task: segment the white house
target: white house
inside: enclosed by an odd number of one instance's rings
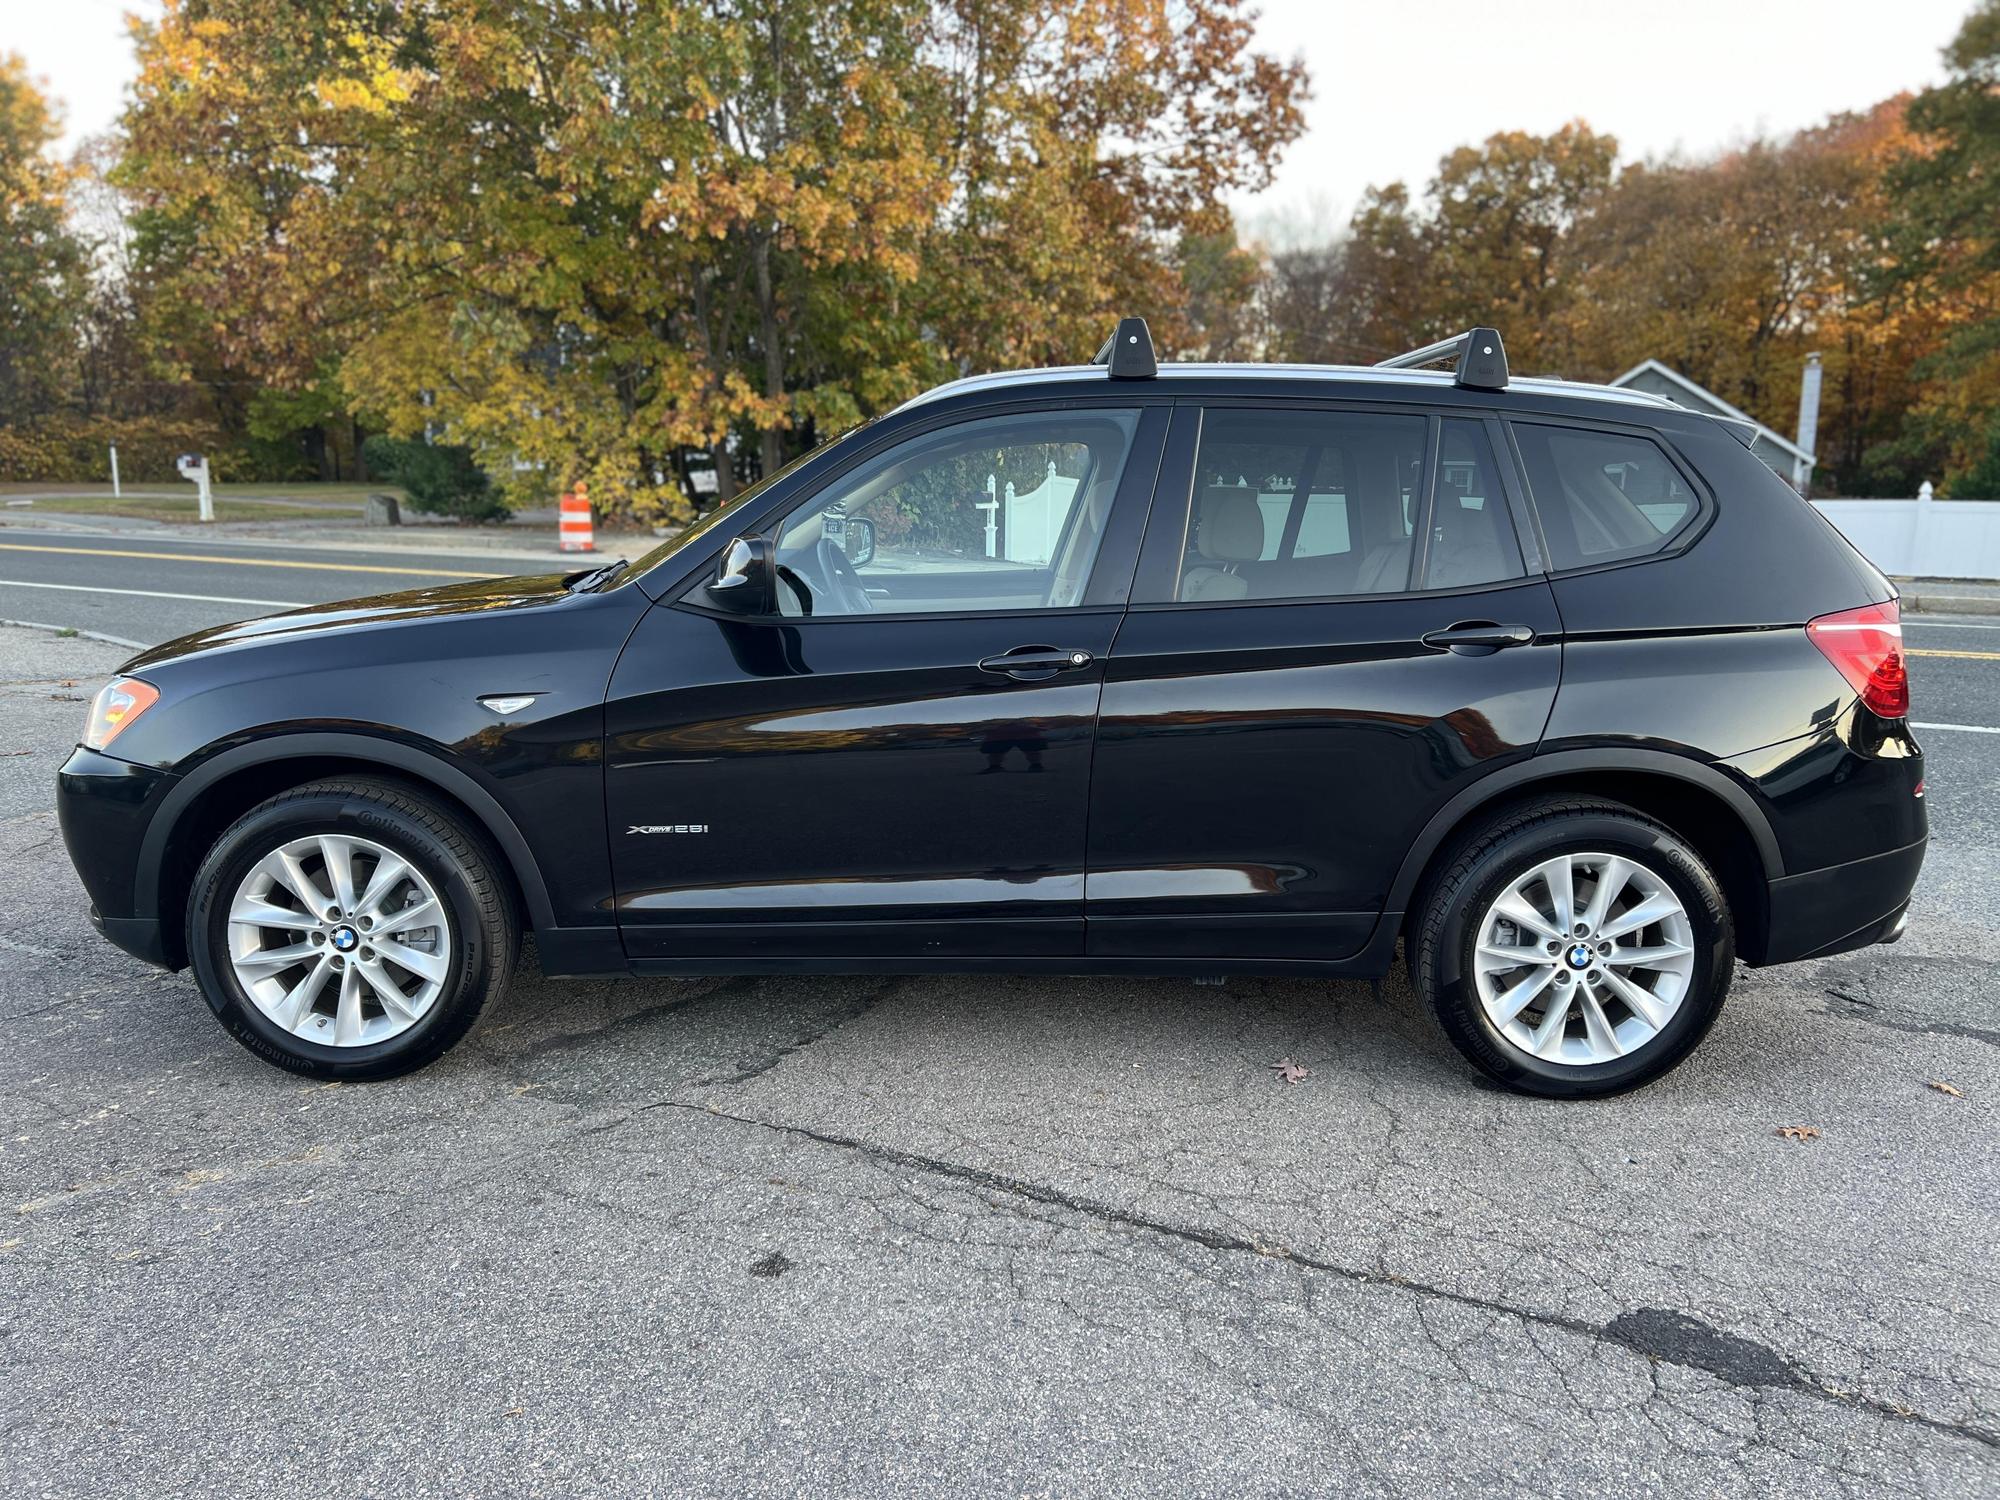
[[[1816,461],[1812,453],[1658,360],[1648,359],[1612,380],[1610,385],[1630,388],[1665,397],[1682,406],[1751,424],[1757,432],[1751,449],[1766,465],[1804,493]]]

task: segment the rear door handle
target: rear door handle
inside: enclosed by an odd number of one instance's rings
[[[1089,666],[1094,659],[1091,653],[1082,650],[1030,645],[1014,648],[1008,652],[982,659],[978,664],[980,670],[1024,681],[1043,680],[1064,671],[1078,670]]]
[[[1425,635],[1421,639],[1424,645],[1441,650],[1449,650],[1466,655],[1485,655],[1502,648],[1532,644],[1536,634],[1529,626],[1518,624],[1500,624],[1489,621],[1463,621]]]

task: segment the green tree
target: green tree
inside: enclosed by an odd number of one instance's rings
[[[1993,474],[1992,445],[1995,416],[2000,413],[2000,0],[1981,0],[1944,53],[1949,79],[1911,100],[1907,117],[1912,140],[1889,173],[1880,282],[1883,301],[1900,308],[1930,308],[1945,326],[1941,346],[1918,367],[1923,386],[1912,415],[1914,432],[1937,434],[1946,487],[1957,494],[1987,483]]]
[[[57,116],[17,55],[0,53],[0,415],[16,421],[59,406],[71,390],[77,354],[75,330],[87,299],[88,251],[67,223],[69,172],[48,154],[60,131]]]
[[[1262,346],[1255,309],[1263,268],[1257,256],[1239,244],[1233,224],[1213,233],[1189,233],[1183,236],[1170,266],[1183,290],[1177,326],[1180,341],[1172,352],[1175,358],[1221,361],[1254,359]]]
[[[415,508],[465,521],[489,520],[505,514],[505,509],[492,494],[491,480],[469,449],[461,446],[392,438],[379,433],[368,438],[364,446],[368,468],[383,478],[404,488]]]

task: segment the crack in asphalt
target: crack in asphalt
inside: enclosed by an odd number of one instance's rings
[[[1824,994],[1854,1008],[1843,1011],[1822,1007],[1818,1014],[1856,1021],[1907,1034],[1949,1036],[2000,1047],[2000,1031],[1947,1022],[1919,1023],[1894,1020],[1881,1013],[1881,1007],[1876,1003],[1834,988],[1826,988]]]
[[[614,1129],[649,1111],[668,1109],[730,1121],[1045,1205],[1153,1236],[1218,1252],[1248,1254],[1366,1285],[1399,1289],[1424,1299],[1495,1314],[1627,1349],[1654,1361],[1703,1371],[1739,1390],[1789,1390],[1816,1400],[2000,1450],[2000,1432],[1934,1417],[1908,1407],[1829,1384],[1765,1344],[1722,1331],[1693,1316],[1666,1309],[1643,1308],[1625,1312],[1603,1324],[1521,1306],[1391,1274],[1376,1273],[1232,1234],[1158,1219],[1005,1174],[807,1127],[764,1120],[684,1100],[657,1100],[591,1130],[592,1134]]]
[[[837,1010],[822,1024],[797,1034],[791,1042],[768,1049],[753,1060],[738,1060],[736,1072],[725,1075],[708,1075],[692,1080],[698,1086],[730,1086],[747,1082],[772,1071],[787,1058],[814,1045],[868,1014],[905,981],[899,977],[891,977]]]

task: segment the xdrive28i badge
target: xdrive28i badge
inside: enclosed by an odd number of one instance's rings
[[[627,835],[688,835],[705,834],[710,831],[707,824],[660,824],[656,825],[630,825],[627,830]]]

